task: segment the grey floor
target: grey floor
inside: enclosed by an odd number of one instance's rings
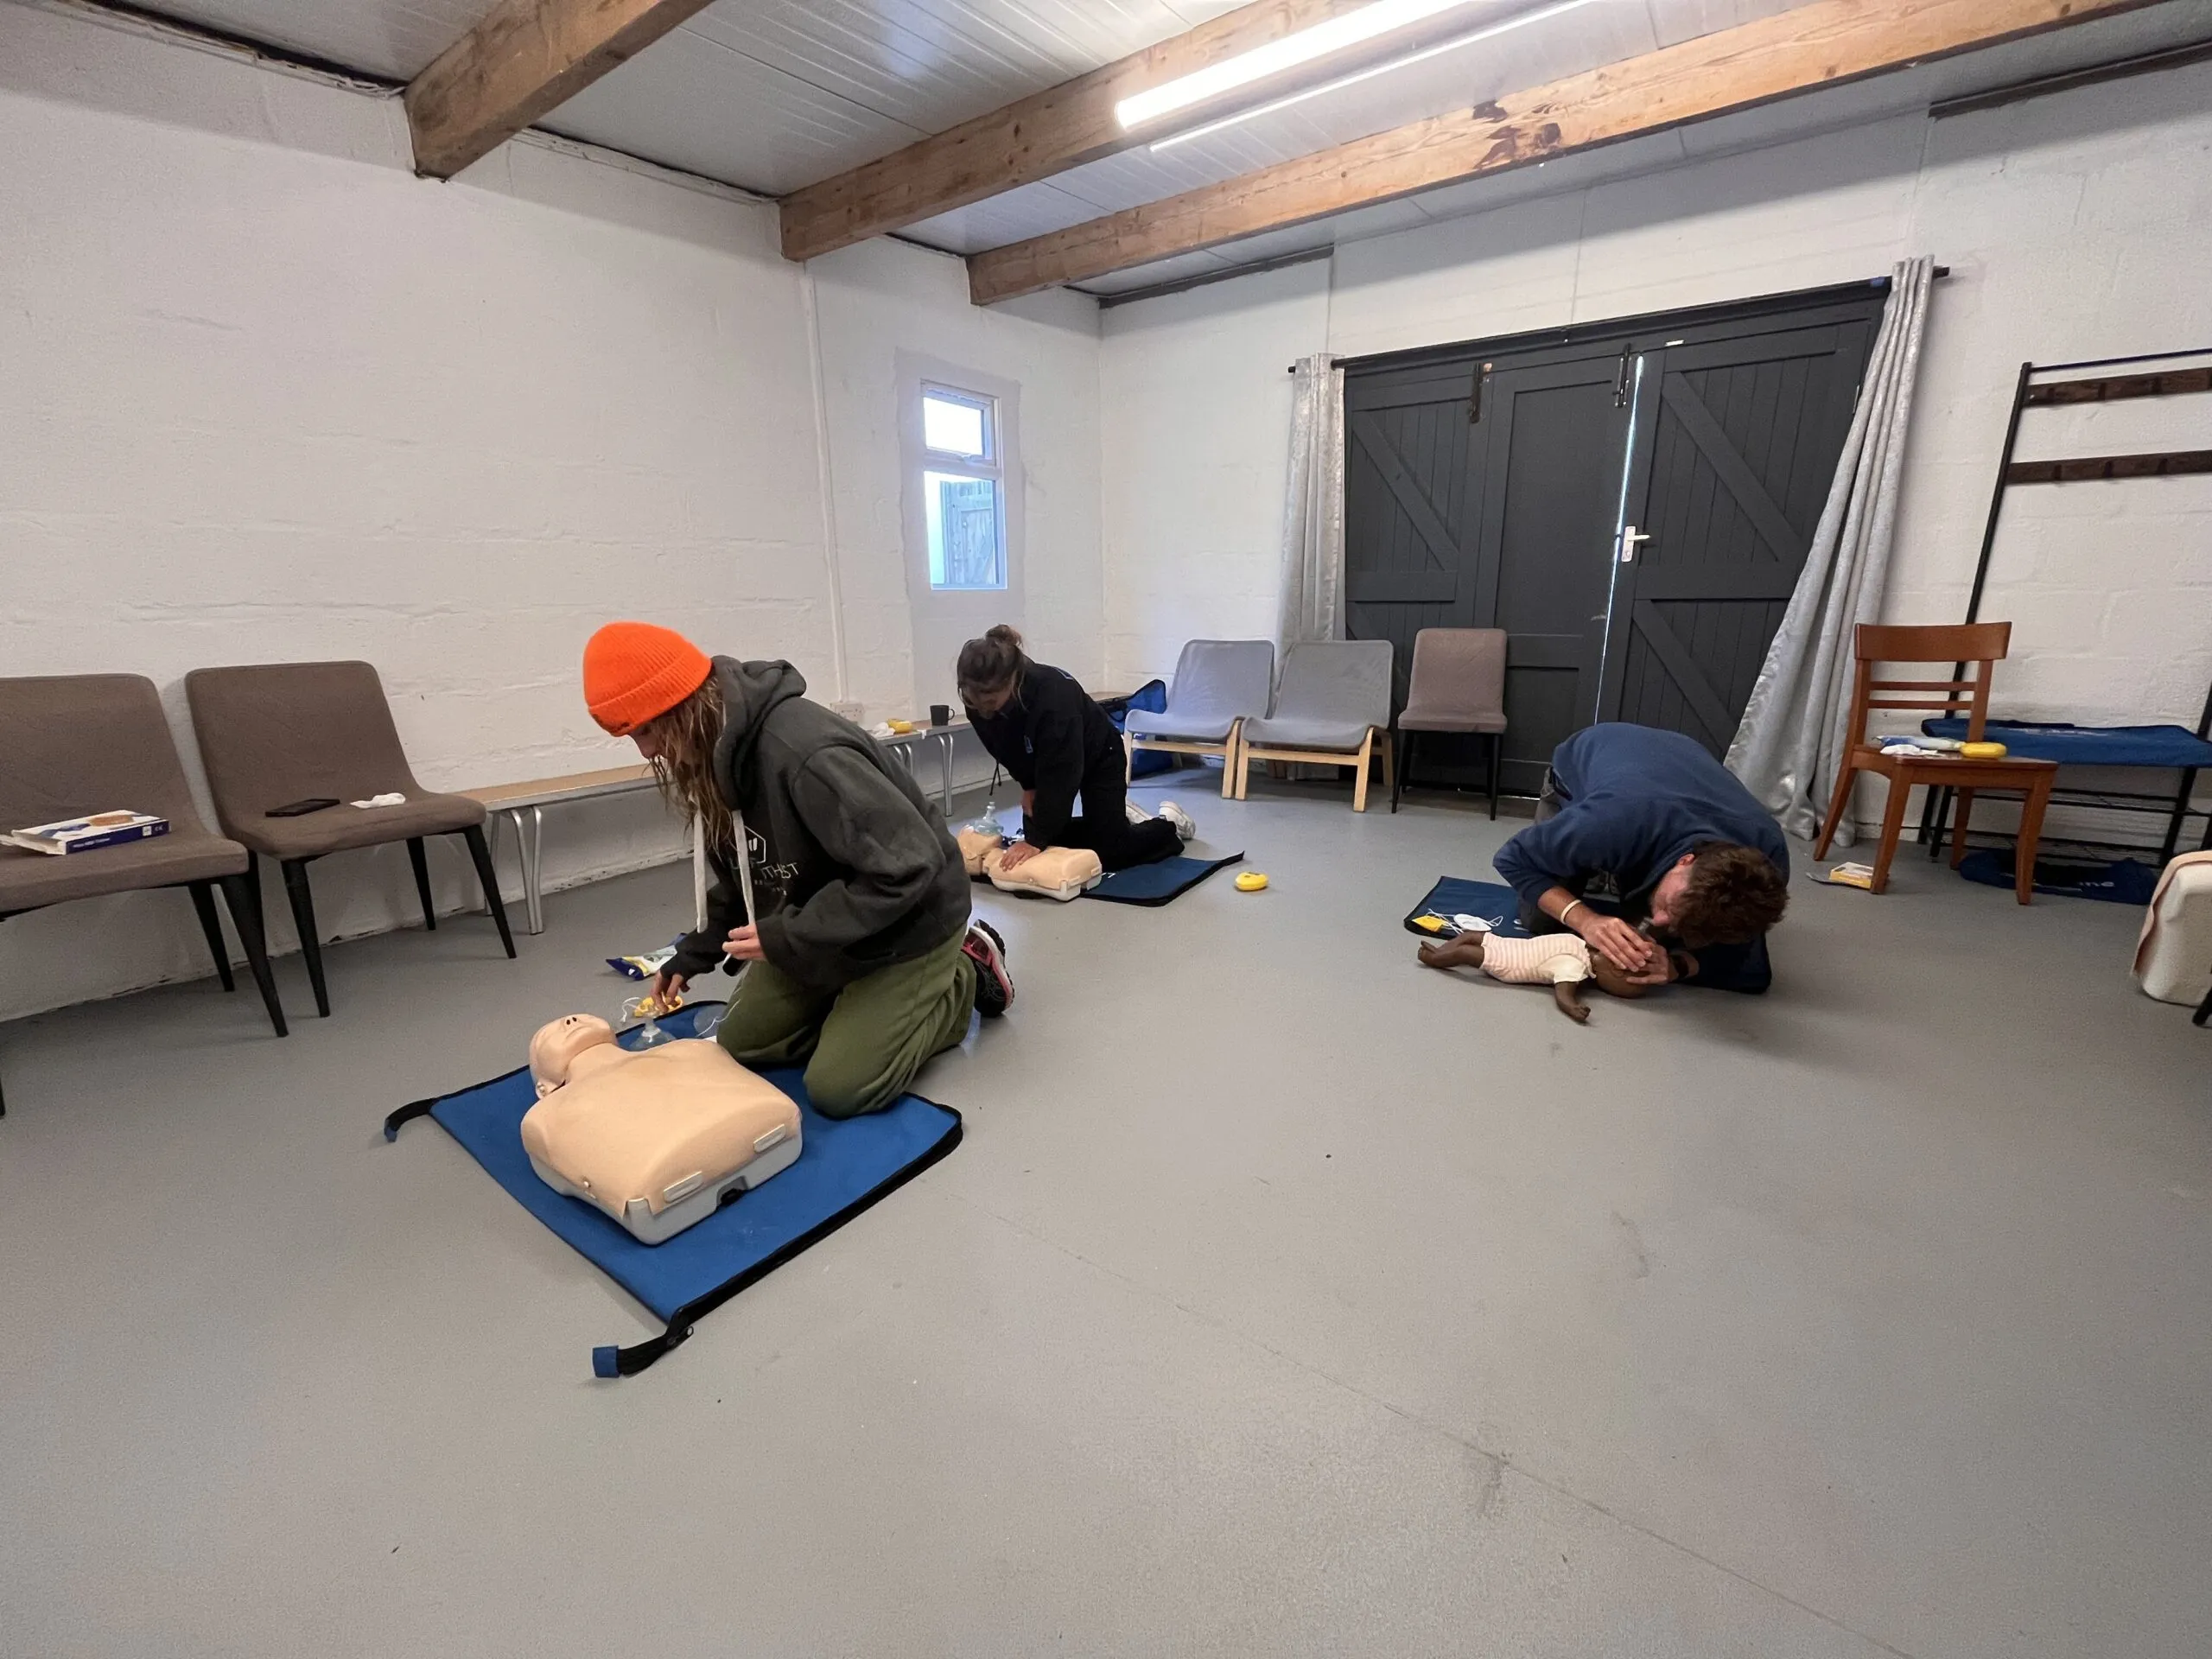
[[[201,982],[0,1028],[10,1115],[0,1125],[0,1580],[8,1655],[1206,1654],[2204,1656],[2212,1644],[2212,1035],[2129,986],[2133,914],[2095,903],[2015,904],[1912,861],[1885,899],[1799,881],[1768,999],[1677,992],[1569,1027],[1541,994],[1421,970],[1399,920],[1437,874],[1478,874],[1511,824],[1443,800],[1354,817],[1340,793],[1281,791],[1227,807],[1188,778],[1177,791],[1217,847],[1247,847],[1274,887],[1246,897],[1219,878],[1168,910],[980,900],[1011,938],[1019,1007],[925,1075],[969,1126],[953,1157],[713,1317],[655,1370],[615,1384],[589,1377],[588,1349],[645,1333],[649,1322],[427,1124],[382,1142],[386,1109],[511,1068],[540,1020],[619,1001],[600,957],[668,938],[689,901],[687,872],[671,868],[560,896],[512,965],[479,919],[339,947],[329,957],[336,1014],[272,1040],[251,1001]],[[296,960],[279,965],[295,1015],[311,1007]]]

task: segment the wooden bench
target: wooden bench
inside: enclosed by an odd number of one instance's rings
[[[502,815],[512,825],[517,839],[523,877],[528,931],[532,936],[544,931],[542,905],[542,837],[543,810],[549,806],[649,791],[657,787],[651,766],[634,765],[541,779],[458,791],[484,804],[489,816],[493,859],[499,855],[499,824]],[[915,750],[926,741],[938,746],[941,766],[940,798],[948,818],[952,810],[952,753],[958,733],[970,728],[964,720],[941,728],[920,727],[913,733],[876,741],[902,760],[911,775],[915,770]],[[694,833],[695,887],[703,895],[704,868]],[[702,926],[704,913],[702,895],[698,902]]]
[[[636,765],[458,791],[483,804],[490,816],[493,855],[496,864],[499,845],[499,821],[503,814],[513,826],[520,856],[529,933],[535,935],[544,931],[542,906],[542,830],[544,807],[652,790],[657,786],[652,767],[645,764]]]

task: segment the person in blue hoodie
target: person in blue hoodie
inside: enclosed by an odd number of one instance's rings
[[[1606,722],[1579,731],[1556,749],[1538,823],[1512,837],[1492,861],[1520,896],[1522,919],[1534,932],[1572,931],[1640,984],[1661,984],[1679,976],[1665,942],[1680,945],[1693,983],[1751,993],[1764,992],[1772,981],[1764,936],[1781,918],[1788,900],[1789,849],[1775,821],[1732,774],[1688,735],[1631,724]]]

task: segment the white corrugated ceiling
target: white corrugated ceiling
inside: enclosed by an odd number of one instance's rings
[[[1239,0],[721,0],[572,99],[542,124],[548,129],[773,196],[825,178],[1021,97],[1089,71],[1236,9]],[[487,11],[491,0],[150,0],[160,13],[394,79],[410,79]]]
[[[565,104],[541,124],[549,130],[773,196],[830,176],[1235,10],[1238,0],[722,0]],[[1165,150],[1135,149],[910,227],[912,238],[957,253],[1006,245],[1434,114],[1786,10],[1802,0],[1593,0],[1575,9]],[[1576,159],[1576,180],[1649,169],[1715,146],[1769,142],[1955,95],[2212,35],[2212,0],[2169,0],[2140,11],[1870,83],[1793,99],[1764,111]],[[152,0],[166,15],[391,79],[408,79],[476,22],[489,0]],[[1117,292],[1494,205],[1562,183],[1558,171],[1502,175],[1086,283],[1099,293]],[[1480,0],[1466,9],[1470,25],[1536,10],[1544,0]]]

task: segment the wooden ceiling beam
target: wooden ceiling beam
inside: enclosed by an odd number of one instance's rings
[[[497,0],[489,14],[407,85],[404,96],[418,175],[449,178],[696,14],[711,0]]]
[[[798,261],[832,251],[1154,140],[1170,127],[1156,124],[1136,135],[1123,130],[1113,113],[1121,100],[1368,4],[1371,0],[1255,0],[1193,29],[789,195],[781,203],[782,249],[786,257]],[[1269,96],[1344,72],[1345,59],[1337,58],[1265,82]],[[1376,47],[1403,51],[1413,31],[1404,31]]]
[[[2158,0],[1817,0],[1782,13],[1188,192],[969,257],[971,296],[979,305],[1092,277],[1443,186],[1653,133],[1814,90],[2161,3]]]

